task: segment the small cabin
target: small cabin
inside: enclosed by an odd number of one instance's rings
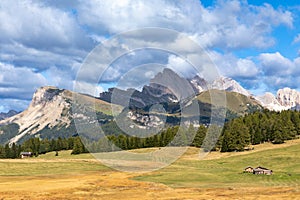
[[[258,175],[262,174],[267,175],[272,175],[273,171],[269,169],[262,167],[258,166],[260,167],[258,167],[254,169],[253,170],[253,174],[257,174]]]
[[[244,173],[253,173],[253,167],[248,166],[248,168],[247,166],[244,170]]]
[[[32,152],[21,152],[20,155],[22,159],[25,158],[32,157],[33,153],[32,155]]]

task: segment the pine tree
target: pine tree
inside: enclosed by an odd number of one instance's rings
[[[280,144],[284,143],[283,136],[282,138],[282,133],[278,130],[276,130],[274,134],[274,140],[271,142],[274,144]]]
[[[4,148],[4,152],[5,158],[11,158],[11,150],[9,146],[9,144],[6,144]]]
[[[204,125],[200,125],[197,131],[193,142],[192,145],[196,147],[201,147],[201,146],[203,143],[203,141],[206,135],[207,129]]]
[[[230,123],[224,133],[221,150],[222,152],[229,151],[244,151],[244,148],[250,144],[250,136],[248,127],[244,124],[243,123],[241,119],[235,119]]]
[[[13,143],[11,149],[10,158],[17,158],[18,156],[17,148],[15,143]]]
[[[76,137],[74,140],[74,144],[73,149],[71,153],[72,154],[78,154],[86,152],[85,148],[82,142],[81,141],[80,137]]]

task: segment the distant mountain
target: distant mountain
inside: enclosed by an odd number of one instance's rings
[[[154,78],[150,80],[150,84],[143,87],[141,91],[133,89],[122,90],[117,88],[111,88],[106,92],[100,93],[99,99],[109,102],[112,102],[119,105],[132,107],[141,108],[151,105],[161,103],[171,103],[178,102],[182,99],[188,98],[190,96],[194,94],[193,90],[189,82],[185,79],[181,77],[171,70],[167,68],[161,72],[157,74]]]
[[[220,77],[219,79],[215,80],[211,83],[209,83],[202,78],[198,76],[195,76],[193,79],[189,80],[191,84],[196,92],[200,93],[204,91],[211,90],[211,89],[222,90],[230,92],[234,92],[242,94],[246,96],[251,96],[250,92],[248,91],[239,84],[239,83],[232,79],[227,77]]]
[[[231,78],[221,77],[209,84],[205,79],[200,77],[197,75],[191,79],[186,79],[181,77],[176,73],[169,68],[165,68],[162,72],[158,73],[154,78],[150,80],[150,84],[143,87],[141,92],[137,90],[133,89],[122,90],[117,88],[111,88],[107,91],[100,94],[99,98],[103,100],[108,102],[112,102],[112,96],[115,96],[114,103],[116,103],[125,106],[124,103],[128,105],[129,98],[130,100],[129,106],[138,107],[140,108],[157,103],[166,102],[178,102],[182,99],[188,98],[192,96],[195,96],[205,91],[212,90],[212,89],[219,90],[223,90],[229,92],[235,92],[249,97],[251,96],[250,92],[243,88],[241,85]]]
[[[248,91],[239,84],[239,83],[232,79],[227,77],[220,77],[220,78],[214,81],[211,86],[211,89],[224,90],[230,92],[235,92],[249,97],[250,96],[251,96],[250,92]]]
[[[259,101],[252,97],[246,96],[242,94],[235,92],[229,92],[225,91],[226,99],[226,104],[227,110],[231,112],[231,114],[235,114],[237,116],[241,116],[255,111],[260,110],[263,108]],[[198,95],[197,98],[200,102],[211,104],[211,96],[213,95],[216,97],[221,96],[221,94],[219,94],[223,91],[214,89],[213,90],[205,91]],[[213,106],[217,106],[219,105],[215,105]]]
[[[2,112],[0,114],[0,121],[13,116],[19,113],[20,112],[18,112],[14,110],[8,110],[10,111],[6,113]]]
[[[100,125],[105,134],[119,134],[125,131],[134,131],[135,135],[144,134],[149,134],[168,126],[179,125],[182,121],[187,124],[192,123],[198,123],[209,124],[211,119],[212,109],[217,109],[220,111],[213,114],[215,118],[221,122],[225,119],[223,113],[227,113],[226,120],[251,112],[262,109],[258,102],[249,95],[249,93],[233,80],[228,78],[221,78],[208,85],[204,79],[196,76],[192,79],[185,79],[169,69],[164,70],[151,79],[149,85],[145,85],[141,91],[134,89],[130,89],[124,90],[116,88],[111,88],[107,92],[101,93],[99,98],[49,86],[38,89],[33,96],[32,102],[26,110],[18,114],[0,121],[0,144],[6,143],[21,142],[31,137],[49,138],[47,139],[77,135],[78,127],[75,127],[75,121],[80,120],[87,124],[92,124],[96,123]],[[225,89],[226,99],[219,98],[220,105],[211,102],[211,94],[217,97],[225,94],[219,89]],[[89,115],[96,109],[96,119]],[[94,135],[97,136],[96,130]]]
[[[253,98],[248,91],[241,86],[235,81],[229,78],[221,77],[211,83],[209,83],[204,79],[198,76],[191,79],[185,79],[170,69],[166,68],[152,79],[150,81],[149,85],[145,85],[141,91],[133,89],[122,90],[117,88],[112,88],[107,91],[100,94],[100,99],[130,108],[129,115],[132,120],[138,120],[139,126],[142,124],[149,124],[149,121],[146,120],[145,123],[141,123],[141,119],[146,119],[148,117],[143,118],[151,106],[159,104],[163,105],[164,109],[168,115],[167,120],[168,123],[174,124],[178,123],[181,109],[189,108],[189,105],[196,103],[199,105],[199,110],[201,114],[200,118],[202,123],[210,123],[211,112],[212,108],[219,108],[228,111],[229,114],[227,119],[239,116],[263,108],[259,105],[258,101]],[[210,100],[212,94],[218,96],[227,95],[227,107],[223,104],[226,100],[220,99],[221,105],[212,105],[211,98]],[[193,115],[186,121],[193,121],[197,120],[195,115]],[[220,91],[225,89],[225,94]],[[218,117],[222,117],[220,112]],[[182,116],[186,118],[188,116]]]
[[[95,105],[97,112],[101,113],[105,116],[111,115],[111,105],[108,103],[92,97],[72,92],[71,91],[48,86],[49,87],[43,87],[39,89],[34,93],[32,101],[28,108],[24,111],[7,119],[0,121],[0,143],[10,142],[10,143],[22,141],[31,136],[38,135],[43,138],[69,137],[76,133],[76,129],[74,125],[74,118],[89,118],[81,113],[72,113],[72,107],[76,102],[73,101],[75,95],[80,96],[76,99],[84,100],[84,104],[80,105],[85,110],[91,108]]]
[[[269,93],[266,93],[265,95],[257,97],[256,98],[264,107],[270,110],[278,111],[287,110],[291,109],[300,110],[300,92],[296,90],[289,88],[285,87],[287,88],[279,89],[277,92],[276,98],[273,94]]]

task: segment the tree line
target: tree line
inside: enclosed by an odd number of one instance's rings
[[[176,146],[192,146],[201,148],[205,151],[217,151],[226,152],[247,150],[251,144],[254,145],[266,142],[270,142],[274,144],[279,144],[283,143],[287,140],[293,139],[300,135],[300,112],[291,110],[279,112],[264,110],[252,113],[232,120],[228,122],[222,127],[215,125],[211,125],[207,127],[201,124],[198,128],[191,125],[187,127],[173,126],[163,130],[159,133],[145,138],[141,137],[130,136],[125,134],[111,134],[112,129],[107,136],[96,141],[90,141],[85,138],[76,137],[52,139],[31,138],[19,145],[14,144],[10,145],[0,146],[0,158],[18,158],[23,150],[31,152],[36,156],[53,151],[68,150],[72,150],[72,154],[77,154],[89,152],[107,152],[132,149],[153,147]]]
[[[85,142],[92,152],[100,152],[120,150],[127,150],[140,148],[172,146],[190,146],[201,147],[205,151],[210,151],[210,150],[223,152],[240,151],[248,150],[250,145],[254,145],[266,142],[270,142],[274,144],[280,144],[288,140],[294,139],[300,135],[300,112],[290,110],[279,112],[265,110],[259,111],[237,118],[231,120],[224,125],[224,127],[220,127],[217,125],[211,125],[208,127],[201,125],[196,128],[192,125],[188,127],[182,127],[176,126],[170,127],[153,136],[144,138],[129,136],[124,134],[107,136],[107,139],[103,138],[96,142]]]
[[[58,137],[57,139],[53,139],[49,140],[50,139],[31,138],[27,140],[21,144],[17,145],[14,143],[10,144],[12,145],[6,144],[4,146],[0,145],[0,158],[12,158],[12,159],[21,157],[20,156],[21,152],[31,152],[33,156],[36,156],[50,152],[55,151],[57,152],[63,150],[72,150],[72,154],[77,154],[84,153],[88,152],[86,148],[84,146],[79,136],[75,137],[65,138]]]

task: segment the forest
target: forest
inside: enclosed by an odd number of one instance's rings
[[[195,127],[191,123],[188,127],[176,126],[169,127],[157,134],[145,138],[126,135],[127,134],[119,134],[119,130],[117,130],[118,134],[112,134],[114,130],[110,130],[107,136],[92,142],[85,138],[77,136],[66,138],[59,137],[56,139],[50,139],[31,138],[18,145],[14,143],[10,145],[0,146],[0,158],[19,158],[20,152],[24,151],[28,151],[32,152],[34,156],[52,151],[72,150],[72,154],[77,154],[89,152],[93,153],[98,152],[105,152],[153,147],[178,146],[192,146],[201,148],[205,151],[217,151],[226,152],[250,150],[249,146],[266,142],[270,142],[274,144],[279,144],[283,143],[287,140],[296,139],[300,134],[300,112],[291,110],[279,112],[264,110],[259,111],[237,118],[225,123],[224,128],[213,124],[208,127],[203,125]]]

